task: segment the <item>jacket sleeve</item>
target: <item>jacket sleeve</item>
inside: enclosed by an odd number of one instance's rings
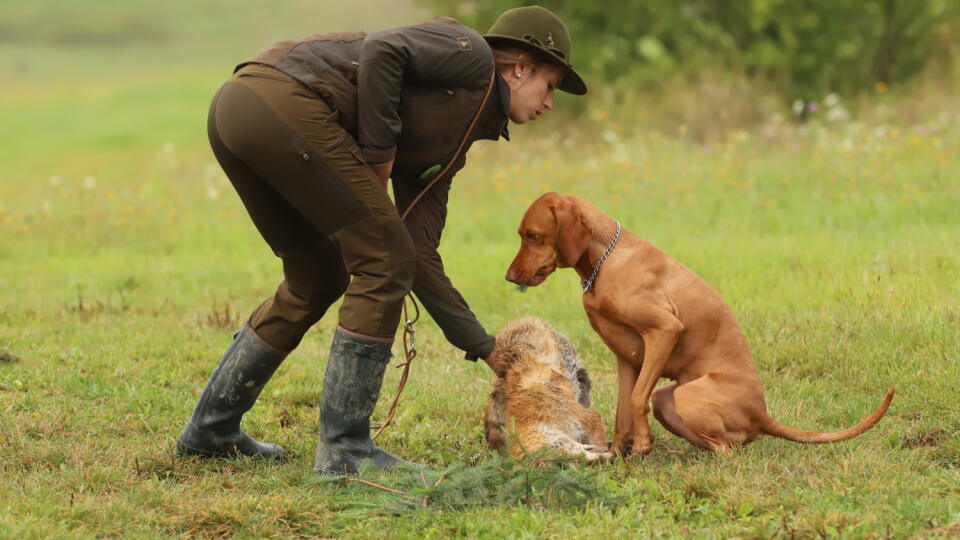
[[[445,224],[446,210],[452,175],[436,183],[417,204],[404,222],[414,242],[417,252],[417,259],[413,291],[441,329],[449,342],[467,353],[466,359],[485,358],[493,351],[496,337],[488,334],[444,272],[443,263],[438,251],[442,229]],[[420,191],[407,182],[394,182],[394,193],[401,215]]]
[[[358,71],[358,141],[366,160],[372,163],[383,163],[393,159],[402,127],[398,107],[404,81],[462,87],[481,86],[489,79],[493,63],[491,49],[479,33],[448,18],[439,18],[433,22],[375,32],[365,38],[361,49]]]

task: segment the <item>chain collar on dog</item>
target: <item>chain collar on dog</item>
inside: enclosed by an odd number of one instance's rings
[[[616,230],[611,242],[606,250],[600,258],[593,270],[591,276],[586,280],[582,280],[581,283],[584,295],[591,289],[601,267],[606,258],[608,257],[615,247],[621,234],[621,225],[619,221],[616,221]]]

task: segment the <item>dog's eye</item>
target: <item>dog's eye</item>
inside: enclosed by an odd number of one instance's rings
[[[528,240],[532,242],[536,242],[540,240],[541,236],[541,235],[533,233],[529,233],[526,235]]]

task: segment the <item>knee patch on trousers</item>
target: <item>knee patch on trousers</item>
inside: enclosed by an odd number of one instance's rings
[[[403,297],[412,289],[416,267],[416,249],[405,226],[397,216],[380,223],[362,222],[339,233],[335,236],[344,254],[344,260],[353,279],[347,290],[340,312],[340,323],[345,329],[358,334],[381,338],[392,338],[399,322]]]
[[[388,272],[389,280],[396,285],[390,288],[397,296],[393,298],[401,300],[412,289],[416,268],[416,261],[417,255],[416,248],[408,232],[401,222],[398,227],[393,224],[382,227],[386,250],[388,254],[389,267]]]

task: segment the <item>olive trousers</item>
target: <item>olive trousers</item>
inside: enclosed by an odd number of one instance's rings
[[[213,100],[208,119],[208,135],[214,154],[233,185],[260,234],[282,262],[284,278],[274,294],[265,300],[253,313],[248,322],[257,335],[272,347],[286,351],[294,349],[307,331],[339,297],[345,296],[339,312],[339,325],[345,330],[373,340],[392,341],[399,322],[403,297],[412,287],[415,268],[415,247],[389,196],[370,166],[363,160],[355,139],[338,124],[339,114],[315,93],[280,71],[264,65],[249,65],[240,69],[222,86]]]

